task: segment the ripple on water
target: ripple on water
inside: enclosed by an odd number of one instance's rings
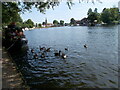
[[[27,82],[30,86],[35,88],[40,87],[51,87],[56,88],[54,87],[60,88],[58,87],[75,88],[86,88],[93,87],[104,88],[117,87],[118,85],[117,77],[118,79],[117,71],[118,73],[117,64],[117,59],[118,53],[117,46],[117,41],[116,37],[119,35],[116,32],[118,29],[110,27],[83,27],[79,26],[81,27],[67,27],[51,28],[50,27],[48,31],[47,28],[39,30],[40,29],[25,32],[27,39],[28,37],[29,43],[29,49],[26,56],[21,53],[19,57],[15,56],[16,60],[15,60],[17,64],[22,72]],[[47,47],[51,47],[51,52],[47,53],[46,54],[47,57],[43,58],[41,58],[41,54],[39,49],[39,45]],[[62,50],[68,57],[64,60],[59,57],[55,57],[54,54],[54,49],[58,50]],[[34,59],[33,56],[36,52],[38,55],[38,59]],[[85,44],[89,45],[87,49],[84,48],[83,44]],[[65,48],[68,47],[69,49],[68,51],[64,51],[64,47]],[[31,52],[32,47],[34,49],[35,53],[31,53]]]

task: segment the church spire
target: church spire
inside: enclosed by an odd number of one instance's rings
[[[47,17],[45,20],[45,24],[47,24]]]

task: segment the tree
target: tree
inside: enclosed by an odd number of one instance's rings
[[[46,25],[45,21],[44,23],[43,21],[42,25]]]
[[[94,13],[98,13],[97,10],[97,8],[95,8],[94,11]]]
[[[2,2],[2,12],[4,13],[3,16],[4,16],[5,15],[9,16],[10,17],[6,17],[10,19],[13,13],[14,15],[19,12],[25,13],[23,12],[28,11],[32,9],[32,7],[38,8],[36,9],[38,10],[42,13],[44,13],[46,10],[51,8],[54,9],[54,7],[59,6],[60,2],[59,0],[45,0],[42,2],[34,2],[34,0],[31,0],[31,2],[19,2],[22,0],[17,0],[17,2]],[[66,2],[69,8],[71,8],[72,5],[74,5],[73,0],[67,0]],[[94,0],[90,0],[93,2],[94,4]],[[99,2],[101,1],[99,0],[95,0]],[[5,18],[3,17],[3,21]],[[81,0],[83,1],[85,0]],[[7,15],[8,14],[10,15]]]
[[[109,9],[110,11],[111,19],[112,21],[116,21],[120,20],[119,15],[120,17],[119,13],[119,9],[117,8],[111,8]]]
[[[90,7],[87,13],[87,15],[90,15],[92,13],[92,9]]]
[[[28,28],[32,28],[34,26],[34,22],[30,19],[28,19],[28,20],[24,22],[27,26]]]
[[[73,18],[71,18],[70,23],[71,25],[75,25],[76,23],[75,19]]]
[[[112,16],[110,14],[110,10],[108,9],[104,9],[102,13],[101,14],[101,20],[105,23],[110,24],[112,19],[110,16]]]
[[[38,23],[38,27],[42,27],[42,26],[41,22],[39,25]]]
[[[64,25],[64,21],[62,20],[60,20],[60,25],[63,26]]]
[[[17,0],[17,2],[1,2],[2,4],[2,24],[5,25],[6,24],[7,25],[12,22],[15,21],[16,21],[16,19],[18,15],[18,14],[23,13],[27,11],[29,11],[33,8],[31,7],[37,8],[38,11],[40,11],[40,13],[45,13],[46,10],[51,8],[54,9],[54,7],[59,6],[59,5],[61,1],[57,0],[45,0],[42,2],[34,2],[34,0],[29,0],[32,2],[21,2],[21,0]],[[67,0],[66,2],[69,8],[70,10],[73,4],[74,6],[73,0]],[[92,1],[93,4],[95,1],[95,0],[90,0]],[[101,4],[100,0],[96,0],[96,1],[100,2]],[[81,0],[83,1],[85,0]],[[80,3],[80,0],[79,1]]]
[[[97,21],[98,19],[97,14],[93,12],[88,15],[88,19],[92,25],[93,24],[94,24],[96,19]]]
[[[15,3],[9,2],[5,3],[7,2],[2,2],[2,23],[5,24],[5,23],[8,24],[11,22],[15,22],[16,20],[16,22],[20,20],[21,23],[22,20],[18,12],[21,10],[19,9],[17,4]]]
[[[58,25],[60,23],[56,20],[54,20],[53,23],[54,25]]]

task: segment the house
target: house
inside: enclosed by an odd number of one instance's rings
[[[54,25],[52,23],[48,23],[47,22],[46,27],[50,27]]]
[[[75,22],[74,26],[86,26],[90,25],[90,20],[89,22],[88,18],[84,18],[80,20],[75,20]]]

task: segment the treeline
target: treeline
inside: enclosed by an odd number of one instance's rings
[[[16,22],[17,25],[21,27],[26,27],[31,28],[35,26],[41,27],[41,26],[46,24],[46,22],[44,22],[41,24],[35,25],[33,21],[31,19],[27,19],[29,20],[23,22],[22,17],[21,19],[20,14],[26,12],[24,11],[29,9],[27,8],[31,9],[29,8],[33,6],[33,5],[29,3],[24,3],[25,8],[24,6],[24,8],[19,8],[22,7],[22,4],[16,3],[12,2],[14,3],[8,2],[2,2],[2,26],[6,26],[12,22]],[[115,7],[113,8],[104,8],[101,13],[98,13],[97,9],[96,7],[93,11],[91,8],[88,10],[87,16],[88,15],[87,19],[85,19],[81,22],[83,23],[86,22],[84,23],[99,24],[116,24],[120,23],[120,20],[119,9]],[[56,26],[61,26],[75,24],[77,23],[80,24],[82,23],[80,22],[75,21],[73,18],[70,21],[70,23],[66,23],[62,20],[58,21],[57,20],[53,20],[53,25]],[[86,21],[88,20],[89,22]]]
[[[113,8],[104,8],[101,13],[98,13],[97,8],[93,9],[95,10],[93,12],[91,8],[89,9],[87,15],[89,16],[87,17],[90,22],[90,23],[95,24],[93,23],[102,24],[100,23],[107,24],[116,24],[120,23],[120,20],[119,9],[115,7]]]

